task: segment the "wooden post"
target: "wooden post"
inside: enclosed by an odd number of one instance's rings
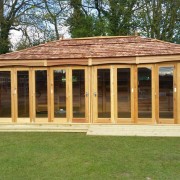
[[[177,74],[177,66],[175,63],[174,68],[174,75],[173,73],[174,76],[173,81],[174,79],[173,86],[174,84],[173,88],[173,92],[174,98],[173,96],[174,105],[173,103],[174,109],[174,124],[177,124],[178,123],[178,119],[177,114],[178,113],[177,110],[178,107],[177,100],[178,102],[177,97],[178,97],[177,90],[177,81],[178,83]]]
[[[177,95],[177,104],[176,102],[177,108],[177,123],[180,124],[180,63],[177,63],[177,79],[176,77],[177,85],[177,91],[176,89]]]
[[[135,79],[135,65],[132,65],[130,70],[131,76],[130,74],[131,89],[131,122],[134,123],[135,121],[135,83],[137,83]]]
[[[114,102],[115,104],[114,91],[115,89],[114,84],[115,86],[114,77],[115,69],[113,65],[112,65],[110,69],[110,91],[111,103],[110,101],[111,105],[111,108],[110,106],[111,110],[111,123],[115,123],[115,106]]]
[[[152,65],[152,69],[151,74],[152,78],[150,79],[152,79],[151,84],[152,82],[152,97],[151,95],[152,101],[152,123],[155,124],[156,122],[156,105],[155,107],[156,100],[155,99],[156,95],[155,97],[156,93],[156,87],[155,89],[156,85],[156,78],[155,67],[156,66]]]
[[[48,118],[48,122],[51,122],[51,81],[50,72],[50,68],[47,68],[47,104]]]
[[[134,106],[134,110],[133,108],[134,112],[134,123],[137,123],[138,113],[138,74],[137,70],[138,70],[136,65],[135,64],[134,71],[134,103],[135,101]]]

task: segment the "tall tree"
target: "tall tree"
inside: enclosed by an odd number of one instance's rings
[[[137,0],[109,0],[109,11],[106,16],[108,20],[109,24],[109,35],[129,35],[133,33],[136,26],[135,21],[133,21],[134,14],[136,10],[137,6]]]
[[[67,21],[71,35],[73,38],[80,37],[85,37],[92,36],[93,34],[93,20],[91,16],[90,16],[85,8],[83,8],[82,1],[80,0],[71,0],[70,5],[73,10],[68,20]]]
[[[20,24],[20,17],[28,10],[34,6],[34,4],[33,0],[0,0],[0,53],[4,53],[9,52],[10,46],[9,36],[10,30],[14,29],[17,30],[17,28]]]
[[[139,12],[138,17],[139,21],[139,25],[138,26],[143,35],[148,36],[146,37],[156,38],[161,40],[170,41],[176,41],[179,39],[176,39],[180,33],[180,1],[178,0],[145,0],[143,1],[144,5],[143,7]]]

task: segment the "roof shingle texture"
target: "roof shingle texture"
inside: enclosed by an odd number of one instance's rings
[[[23,50],[5,54],[0,56],[1,60],[5,59],[26,60],[39,60],[44,59],[42,60],[61,59],[66,59],[97,58],[102,58],[129,57],[144,56],[167,55],[180,55],[180,45],[166,42],[154,39],[140,37],[138,36],[130,36],[124,37],[118,36],[116,37],[101,37],[89,38],[69,39],[59,40],[43,44],[29,48]]]

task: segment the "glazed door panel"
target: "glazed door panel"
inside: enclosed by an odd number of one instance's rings
[[[70,85],[69,83],[70,103],[70,115],[69,120],[73,122],[71,123],[88,123],[90,118],[89,115],[89,85],[88,68],[76,67],[74,68],[70,68],[69,76],[70,82],[69,80]]]
[[[11,70],[1,70],[0,73],[0,122],[12,122],[12,88],[12,74]]]
[[[149,65],[145,66],[138,66],[136,75],[137,75],[137,81],[136,87],[137,85],[136,93],[137,97],[136,106],[137,110],[136,113],[135,111],[137,120],[136,118],[137,123],[145,123],[143,124],[149,123],[153,123],[155,120],[155,111],[154,107],[155,103],[155,88],[154,67],[153,65]]]
[[[29,80],[29,71],[27,70],[18,70],[17,73],[17,122],[30,122],[30,97]]]
[[[114,91],[115,89],[115,95],[114,93],[115,99],[115,119],[117,123],[131,123],[133,122],[133,118],[134,110],[133,111],[134,105],[134,99],[133,101],[134,93],[134,86],[133,84],[134,80],[133,71],[133,67],[131,66],[125,65],[123,66],[115,66],[115,75],[114,73],[115,79],[114,77],[115,83],[114,81],[115,86]]]
[[[67,68],[55,68],[51,70],[53,71],[52,72],[53,86],[51,90],[51,91],[55,93],[52,94],[52,105],[51,103],[52,109],[52,113],[51,111],[52,117],[52,121],[55,122],[66,123],[67,121],[67,115],[68,115],[67,111],[68,91],[68,80],[67,82],[68,76],[68,72]]]
[[[101,67],[94,67],[93,72],[93,90],[92,94],[93,98],[93,122],[98,123],[110,123],[114,121],[114,106],[112,106],[112,102],[114,98],[113,96],[112,98],[112,92],[113,94],[112,88],[113,68],[110,66],[103,66]]]
[[[175,66],[169,65],[163,65],[158,67],[158,90],[157,88],[158,94],[158,122],[161,123],[175,123],[176,115],[176,81],[175,83],[176,71]]]

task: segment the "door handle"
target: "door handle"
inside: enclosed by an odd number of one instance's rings
[[[85,96],[88,97],[89,93],[87,92],[86,91]]]
[[[95,91],[94,94],[95,98],[97,95],[97,93]]]

